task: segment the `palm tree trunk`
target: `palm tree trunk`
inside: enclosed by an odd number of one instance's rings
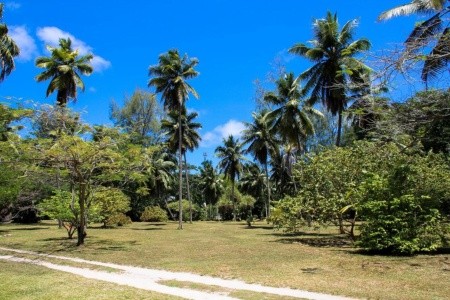
[[[266,218],[269,218],[270,216],[270,208],[271,196],[270,181],[268,171],[267,161],[265,164],[265,169],[267,184],[267,195],[266,212]]]
[[[185,176],[186,176],[187,191],[187,195],[189,203],[190,223],[192,223],[192,203],[190,194],[189,177],[189,169],[187,165],[186,152],[184,152],[184,159],[186,172]]]
[[[236,221],[237,220],[236,215],[236,209],[234,193],[234,186],[235,188],[234,180],[232,180],[232,193],[231,193],[233,209],[233,221]]]
[[[178,125],[179,135],[179,150],[178,148],[179,154],[179,222],[178,229],[183,229],[182,218],[182,173],[183,169],[182,150],[182,129],[181,127],[182,107],[180,104],[179,107]]]
[[[342,108],[339,108],[338,117],[338,129],[336,142],[336,146],[339,147],[340,145],[341,139],[342,123]]]

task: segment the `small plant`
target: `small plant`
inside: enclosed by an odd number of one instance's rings
[[[140,221],[153,222],[166,222],[169,220],[166,211],[158,206],[154,206],[150,207],[146,207],[140,218],[142,220]]]

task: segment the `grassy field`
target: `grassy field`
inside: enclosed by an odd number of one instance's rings
[[[76,240],[67,240],[64,229],[58,229],[55,223],[48,222],[35,225],[0,225],[0,246],[9,247],[108,262],[177,271],[184,271],[227,278],[241,279],[251,283],[257,283],[279,287],[288,287],[347,296],[376,299],[450,299],[450,254],[423,255],[408,257],[371,256],[359,254],[346,240],[335,234],[335,227],[317,231],[307,231],[297,235],[285,235],[264,223],[257,223],[250,229],[243,223],[231,223],[201,222],[185,225],[185,230],[179,231],[176,223],[161,224],[139,223],[115,229],[89,228],[85,246],[75,247]],[[48,271],[36,266],[14,267],[9,263],[1,262],[0,287],[2,292],[15,293],[9,289],[18,287],[13,282],[25,283],[34,292],[34,285],[41,286],[53,281],[68,285],[65,292],[76,290],[74,276]],[[120,298],[135,299],[170,299],[163,296],[139,296],[143,293],[128,288],[114,287],[128,295]],[[86,293],[100,285],[109,290],[109,284],[91,282],[86,284]],[[49,279],[43,282],[36,276],[31,276],[32,280],[25,280],[29,274],[44,274]],[[70,292],[63,298],[76,299],[89,299],[89,297],[70,296]],[[53,291],[57,296],[59,291]]]

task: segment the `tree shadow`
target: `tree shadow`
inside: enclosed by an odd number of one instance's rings
[[[245,229],[257,229],[270,230],[274,230],[274,227],[270,225],[264,226],[266,225],[253,225],[251,226],[246,226],[242,228]]]
[[[41,230],[45,230],[51,228],[49,227],[38,226],[34,227],[18,228],[12,228],[8,230],[15,231],[28,231]]]
[[[322,248],[326,247],[341,248],[353,248],[353,242],[346,237],[340,236],[332,236],[330,237],[326,237],[321,236],[309,238],[308,237],[292,238],[286,237],[288,238],[283,238],[273,241],[284,244],[300,244],[309,246]]]
[[[130,228],[131,230],[140,231],[151,231],[160,230],[164,230],[164,228],[154,227],[150,227],[152,228]]]

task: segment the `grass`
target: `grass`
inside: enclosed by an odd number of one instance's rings
[[[0,244],[4,247],[16,248],[102,261],[176,271],[184,271],[227,278],[241,279],[250,283],[257,283],[279,287],[288,287],[353,297],[383,299],[447,299],[450,294],[450,254],[422,255],[411,257],[394,257],[359,254],[346,240],[335,234],[337,228],[330,228],[317,231],[308,231],[298,235],[285,235],[281,232],[275,231],[264,223],[258,223],[250,229],[243,223],[232,223],[200,222],[192,224],[185,224],[185,230],[177,230],[177,223],[158,224],[146,223],[135,223],[129,226],[113,229],[89,228],[85,246],[75,247],[76,240],[68,240],[64,230],[59,230],[55,223],[43,223],[36,225],[21,225],[9,224],[0,226]],[[241,297],[253,298],[249,295]]]
[[[34,265],[22,264],[18,265],[15,263],[6,262],[0,260],[0,298],[7,300],[51,300],[55,299],[76,300],[98,300],[121,299],[143,299],[175,300],[180,298],[147,291],[100,281],[86,279],[62,272],[58,272]]]

